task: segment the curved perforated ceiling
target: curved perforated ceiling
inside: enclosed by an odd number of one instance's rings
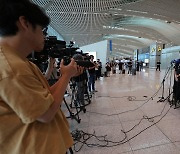
[[[122,54],[123,55],[132,55],[134,49],[139,49],[147,46],[156,41],[165,44],[169,44],[180,45],[180,18],[179,14],[180,2],[179,0],[113,0],[45,0],[33,0],[33,2],[44,8],[51,19],[51,26],[63,37],[66,42],[75,41],[78,46],[82,46],[98,42],[107,39],[111,39],[113,42],[113,52]]]

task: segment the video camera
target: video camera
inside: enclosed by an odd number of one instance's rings
[[[80,54],[85,58],[82,60],[75,60],[79,66],[82,66],[87,68],[90,67],[94,66],[94,65],[91,61],[90,63],[90,58],[86,53],[75,51],[80,48],[77,48],[73,47],[73,43],[74,42],[70,41],[70,44],[67,46],[65,41],[57,40],[57,37],[55,36],[48,36],[50,37],[46,37],[44,48],[41,52],[34,52],[33,58],[32,59],[32,55],[28,56],[29,60],[33,62],[39,66],[41,64],[46,64],[48,60],[49,57],[55,58],[59,58],[58,59],[60,62],[62,58],[64,61],[64,65],[68,65],[70,62],[72,57],[76,54]]]

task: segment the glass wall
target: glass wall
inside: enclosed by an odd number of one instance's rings
[[[143,63],[144,68],[145,67],[149,67],[149,60],[150,56],[149,53],[141,53],[140,55],[139,53],[138,59],[139,63],[141,60]]]
[[[141,53],[143,54],[139,54],[138,57],[138,61],[140,61],[147,62],[148,60],[146,59],[149,59],[149,53]]]

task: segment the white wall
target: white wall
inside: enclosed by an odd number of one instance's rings
[[[97,58],[98,60],[99,58],[102,63],[102,68],[104,72],[105,68],[105,65],[107,57],[107,43],[108,43],[107,40],[103,41],[92,44],[81,47],[80,48],[81,51],[82,49],[83,53],[90,52],[96,52],[96,58]]]

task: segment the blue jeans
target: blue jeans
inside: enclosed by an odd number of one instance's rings
[[[88,87],[90,92],[95,90],[95,74],[89,74],[90,76],[89,75]]]

